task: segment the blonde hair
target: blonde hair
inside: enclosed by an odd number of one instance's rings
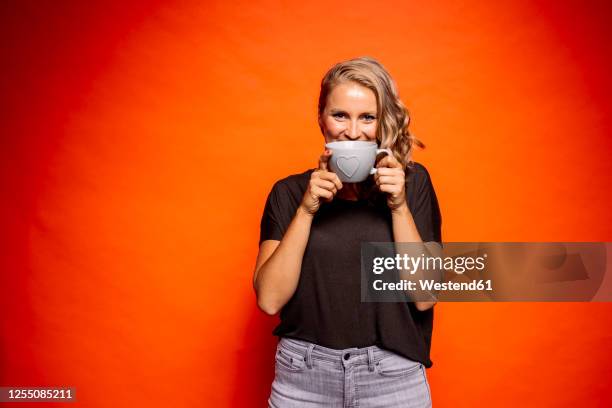
[[[321,87],[318,104],[318,114],[322,115],[329,95],[336,85],[344,82],[351,81],[363,86],[373,91],[376,96],[378,124],[376,132],[377,142],[380,148],[389,148],[393,153],[396,159],[406,168],[412,167],[412,152],[413,144],[425,149],[425,145],[411,134],[408,128],[410,121],[409,113],[400,98],[395,83],[385,68],[375,59],[367,56],[363,56],[338,63],[328,70],[321,82]]]

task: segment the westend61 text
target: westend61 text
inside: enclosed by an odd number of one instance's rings
[[[418,280],[420,288],[420,290],[435,291],[484,291],[482,290],[492,291],[492,283],[490,279],[488,280],[482,280],[467,282],[438,282],[434,280]],[[413,291],[417,290],[416,286],[416,282],[407,280],[401,280],[398,282],[384,282],[381,280],[375,280],[373,283],[373,289],[379,291],[388,290],[407,291],[405,290]]]

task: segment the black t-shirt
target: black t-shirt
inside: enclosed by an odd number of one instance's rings
[[[361,302],[361,242],[393,242],[392,217],[385,201],[360,200],[354,201],[335,198],[329,203],[323,203],[313,218],[309,238],[303,258],[301,273],[296,291],[280,312],[281,323],[272,331],[274,335],[300,339],[331,348],[338,349],[376,345],[422,363],[427,367],[431,367],[430,352],[433,323],[433,308],[419,312],[412,302],[388,303],[384,302],[372,303]],[[266,240],[281,240],[292,220],[301,202],[314,168],[299,174],[294,174],[276,182],[268,196],[261,222],[260,243]],[[436,195],[427,170],[419,163],[413,162],[413,166],[406,171],[406,186],[407,202],[422,240],[441,242],[441,217]]]

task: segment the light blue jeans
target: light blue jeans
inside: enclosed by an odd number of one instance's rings
[[[281,338],[278,344],[275,359],[275,375],[268,404],[272,408],[317,407],[357,407],[364,408],[377,407],[384,408],[407,407],[416,408],[431,407],[431,397],[424,366],[420,363],[375,346],[338,350],[324,347],[305,341],[287,338]]]

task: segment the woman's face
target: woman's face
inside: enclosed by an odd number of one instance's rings
[[[376,141],[376,131],[378,120],[376,98],[375,94],[372,90],[354,82],[344,82],[335,86],[328,96],[325,108],[318,118],[326,142],[355,140],[366,141]]]

